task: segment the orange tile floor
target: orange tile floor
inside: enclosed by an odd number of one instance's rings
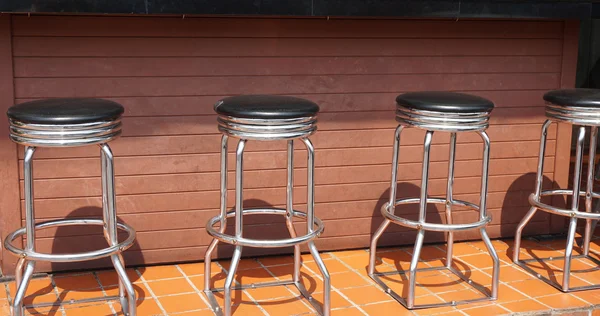
[[[600,315],[600,311],[595,312],[594,307],[600,308],[600,290],[594,290],[565,294],[538,280],[511,263],[512,241],[497,240],[493,242],[501,260],[501,282],[498,301],[408,311],[378,288],[366,273],[368,251],[358,250],[324,253],[323,257],[332,277],[332,315],[498,315],[519,313],[577,315]],[[91,302],[85,300],[117,295],[116,274],[109,270],[71,273],[59,273],[37,277],[31,282],[26,299],[29,314],[58,315],[121,315],[118,301],[110,300]],[[208,308],[203,293],[203,262],[135,268],[128,271],[138,295],[138,315],[214,315]],[[234,315],[314,315],[314,311],[306,300],[300,299],[295,288],[275,287],[236,291],[233,295]],[[481,295],[459,279],[443,271],[418,274],[417,304],[475,298]],[[290,278],[292,256],[243,259],[236,282],[244,284]],[[491,281],[491,261],[482,242],[463,242],[455,245],[456,265],[475,282],[489,289]],[[390,271],[398,267],[407,268],[412,248],[381,248],[378,252],[378,272]],[[564,240],[539,241],[523,240],[529,250],[521,249],[522,258],[557,256],[564,254]],[[573,262],[572,285],[600,284],[600,269],[585,260],[579,259]],[[322,297],[322,282],[316,266],[309,255],[304,255],[303,282],[319,302]],[[422,252],[422,267],[436,267],[444,264],[445,250],[443,245],[427,245]],[[0,293],[0,314],[8,315],[11,295],[15,293],[14,282],[5,282]],[[560,279],[561,261],[554,261],[547,265],[531,264],[541,274]],[[218,286],[222,286],[228,261],[215,262],[213,279]],[[390,276],[386,283],[401,294],[404,282],[399,276]],[[600,240],[595,240],[591,248],[600,253]]]

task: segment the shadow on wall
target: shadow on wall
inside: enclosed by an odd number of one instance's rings
[[[104,237],[102,227],[98,225],[83,225],[81,226],[63,226],[56,229],[52,243],[52,253],[56,254],[75,253],[91,251],[105,248],[108,244]],[[56,271],[79,270],[87,270],[102,267],[113,267],[110,258],[103,258],[97,260],[80,262],[66,263],[59,263],[55,262],[51,263],[51,270]],[[127,266],[137,266],[144,265],[145,261],[137,239],[128,250],[124,252],[124,257]],[[69,213],[65,218],[92,218],[101,219],[103,210],[99,207],[91,206],[79,208]],[[119,230],[119,241],[123,241],[126,237],[125,232]],[[122,219],[118,217],[119,222],[124,223]]]
[[[285,217],[280,215],[248,215],[243,217],[243,232],[245,238],[256,239],[268,239],[273,240],[291,238],[285,223]],[[242,257],[267,255],[271,255],[281,253],[293,253],[293,247],[281,248],[260,248],[244,247],[242,251]],[[213,258],[231,258],[234,248],[232,245],[221,242],[219,242],[212,255]],[[259,199],[248,199],[243,202],[243,208],[275,208],[277,207],[266,201]],[[306,222],[295,217],[294,222],[297,234],[300,235],[306,233]],[[228,218],[227,227],[225,233],[231,235],[235,235],[235,218]],[[204,259],[204,253],[202,253],[200,258]],[[228,211],[233,211],[235,208],[229,208]],[[264,233],[268,230],[268,234]]]
[[[399,245],[399,240],[406,244],[414,243],[416,236],[416,230],[391,223],[379,239],[378,244],[378,249],[382,247]],[[390,189],[386,189],[381,195],[373,211],[370,233],[371,237],[377,230],[383,221],[383,217],[381,214],[381,207],[390,200]],[[420,197],[420,187],[410,183],[398,182],[397,189],[396,200],[403,198]],[[395,214],[404,218],[411,220],[418,220],[419,208],[419,204],[406,204],[395,207]],[[426,222],[437,223],[444,222],[438,209],[435,204],[428,204],[426,212]],[[429,231],[425,233],[425,243],[439,242],[444,240],[445,233]],[[401,174],[402,165],[397,171]]]

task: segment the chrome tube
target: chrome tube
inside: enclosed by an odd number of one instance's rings
[[[404,127],[402,125],[398,125],[395,131],[393,147],[392,166],[391,178],[390,191],[389,205],[395,205],[396,198],[397,192],[397,177],[398,163],[400,148],[399,149],[400,143],[400,139],[401,133]],[[396,208],[392,207],[388,210],[393,214],[395,213],[395,209]]]
[[[314,166],[315,168],[314,157],[315,155],[314,148],[311,141],[307,138],[302,138],[302,140],[306,146],[307,150],[307,231],[311,234],[314,230],[314,222],[315,224],[314,215]]]
[[[419,207],[419,223],[425,223],[426,219],[426,214],[428,193],[428,181],[430,157],[430,149],[433,135],[433,131],[427,131],[424,142],[424,147],[422,171],[421,188]],[[409,269],[410,273],[408,294],[407,301],[408,308],[413,308],[415,299],[416,275],[420,254],[423,244],[425,230],[419,228]]]
[[[18,285],[17,290],[12,303],[13,309],[13,316],[25,316],[24,309],[24,305],[23,303],[27,288],[28,287],[32,277],[35,269],[36,261],[27,261],[21,281]]]
[[[235,234],[237,238],[242,237],[243,231],[243,216],[242,212],[243,208],[243,156],[246,140],[241,139],[237,145],[236,156],[236,163],[235,180],[236,184],[235,191],[235,214],[236,212],[235,221]]]
[[[220,176],[221,181],[220,192],[220,213],[219,218],[220,226],[219,231],[222,235],[225,231],[227,223],[227,199],[228,167],[227,163],[228,159],[228,142],[229,136],[223,134],[221,139],[220,166]],[[211,269],[212,253],[216,247],[219,241],[218,239],[213,239],[206,250],[204,258],[204,292],[210,292],[211,288],[210,284],[211,276]]]
[[[579,205],[581,175],[583,160],[583,149],[586,130],[582,125],[579,129],[577,140],[576,155],[572,187],[573,187],[572,202],[571,211],[578,211]],[[567,238],[567,242],[565,250],[565,257],[563,273],[563,286],[562,284],[563,291],[569,291],[569,285],[571,266],[572,255],[574,244],[577,221],[577,217],[571,218]]]
[[[551,120],[547,119],[542,126],[540,140],[538,161],[536,177],[535,191],[534,196],[539,200],[542,189],[543,181],[543,173],[545,157],[547,136],[547,132],[549,127],[552,122]],[[520,222],[517,228],[514,239],[513,254],[513,260],[515,263],[519,262],[519,257],[521,244],[522,234],[523,230],[536,213],[537,209],[535,206],[532,206],[528,212]]]
[[[293,168],[294,164],[293,160],[294,152],[294,145],[293,140],[288,140],[287,157],[287,183],[286,192],[287,196],[286,203],[286,224],[291,238],[296,238],[297,234],[293,222],[294,213],[293,206],[293,193],[294,175]],[[294,257],[293,278],[294,282],[299,282],[300,280],[301,255],[300,244],[294,246]]]
[[[407,308],[410,309],[414,308],[415,304],[416,275],[418,263],[419,261],[420,255],[423,245],[425,230],[418,230],[417,235],[409,269],[409,286],[407,300],[406,299]]]
[[[34,193],[33,166],[33,156],[36,149],[35,147],[25,146],[24,163],[24,192],[25,198],[26,232],[27,241],[26,242],[26,250],[31,251],[35,251],[35,236],[36,238],[35,226]]]
[[[591,213],[593,212],[593,204],[592,206],[593,198],[594,177],[595,163],[595,158],[597,145],[598,135],[598,127],[595,126],[591,128],[590,145],[589,152],[586,190],[585,203],[586,208],[586,212]],[[586,219],[585,231],[584,235],[583,246],[583,255],[589,255],[589,251],[591,238],[593,234],[592,229],[592,219]]]
[[[455,132],[451,133],[450,140],[449,151],[448,172],[446,194],[445,212],[446,216],[446,220],[447,224],[453,224],[452,215],[453,194],[454,174],[455,160],[456,138],[457,136]],[[452,231],[447,231],[447,248],[446,267],[450,268],[452,265],[453,247],[454,235]]]
[[[397,175],[399,154],[399,150],[401,133],[404,128],[402,125],[398,125],[395,131],[393,145],[392,165],[390,189],[390,195],[388,205],[391,207],[386,207],[385,211],[394,214],[395,212],[395,204],[397,192]],[[369,263],[368,272],[371,277],[375,273],[377,242],[390,223],[390,221],[384,217],[384,220],[372,237],[370,245]]]
[[[324,282],[323,301],[322,316],[330,316],[331,304],[331,284],[330,275],[322,259],[319,254],[317,249],[314,243],[314,241],[310,241],[308,244],[309,249],[323,277]]]
[[[232,314],[231,294],[233,281],[241,258],[242,246],[236,246],[232,257],[230,267],[225,281],[224,288],[224,312],[225,316],[231,316]],[[239,150],[239,143],[238,148]],[[242,149],[243,151],[243,144]]]
[[[425,223],[426,219],[427,200],[428,194],[428,177],[429,173],[430,153],[431,142],[432,142],[433,131],[427,131],[425,138],[424,145],[423,161],[422,170],[421,188],[419,208],[419,222]]]

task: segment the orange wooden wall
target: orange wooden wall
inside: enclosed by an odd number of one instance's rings
[[[113,99],[126,106],[123,137],[111,144],[116,157],[118,209],[120,219],[138,229],[138,243],[126,253],[129,264],[200,260],[210,239],[204,229],[206,220],[219,212],[219,138],[212,106],[222,96],[247,93],[290,94],[308,98],[322,105],[318,131],[312,138],[316,148],[316,211],[327,226],[318,243],[320,250],[365,247],[381,221],[379,208],[388,194],[394,121],[394,97],[401,92],[423,90],[448,90],[468,92],[490,98],[496,103],[488,133],[492,141],[488,206],[494,220],[488,230],[493,237],[510,236],[528,208],[527,196],[533,189],[541,124],[544,119],[542,93],[553,88],[573,86],[578,24],[566,21],[479,21],[355,20],[223,18],[82,17],[1,16],[0,40],[13,49],[0,52],[0,64],[12,64],[13,77],[3,73],[0,82],[14,86],[2,100],[3,110],[14,102],[53,97],[96,97]],[[36,214],[40,220],[68,216],[100,216],[100,169],[97,147],[38,150],[34,166]],[[245,192],[246,205],[285,204],[285,144],[249,142],[246,155]],[[479,200],[482,142],[475,133],[458,137],[455,195],[475,203]],[[4,131],[0,156],[5,176],[0,185],[13,194],[2,199],[2,236],[19,225],[17,194],[22,199],[22,171],[14,170],[22,164],[22,149],[16,154]],[[418,194],[424,132],[409,128],[402,136],[399,197]],[[99,231],[62,229],[41,232],[38,250],[64,252],[73,249],[90,249],[104,245]],[[547,184],[567,182],[570,129],[551,127],[548,139]],[[449,135],[435,134],[430,175],[430,195],[445,194]],[[269,217],[248,219],[247,235],[262,238],[286,233],[280,221]],[[295,201],[298,209],[306,209],[306,155],[298,142]],[[382,239],[381,244],[412,244],[414,233],[395,226]],[[546,233],[559,225],[542,213],[530,226],[529,233]],[[455,214],[455,222],[476,220],[477,213],[458,210]],[[39,265],[40,269],[82,268],[105,263],[80,265]],[[442,221],[438,210],[432,208],[428,218],[432,221]],[[4,253],[4,268],[9,268],[14,261]],[[431,233],[428,241],[439,241],[444,236]],[[228,247],[221,247],[218,256],[229,256]],[[462,234],[461,238],[478,238],[473,234]],[[414,215],[412,208],[397,211]]]

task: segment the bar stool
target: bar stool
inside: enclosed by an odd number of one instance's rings
[[[487,300],[496,300],[498,294],[499,260],[485,229],[491,218],[486,211],[486,203],[490,141],[485,131],[489,124],[489,116],[494,106],[492,102],[480,97],[459,93],[431,91],[433,92],[416,92],[399,95],[396,99],[397,104],[396,119],[399,123],[394,138],[391,187],[389,201],[382,206],[381,211],[384,221],[374,235],[371,241],[368,275],[397,301],[409,309],[425,308]],[[390,223],[416,229],[417,235],[408,275],[408,294],[406,300],[387,286],[380,276],[396,274],[407,274],[407,271],[375,272],[377,242]],[[484,141],[480,201],[480,206],[453,198],[453,191],[456,138],[457,132],[477,132]],[[482,287],[472,282],[460,271],[452,266],[453,232],[478,229],[493,261],[493,271],[491,295]],[[447,269],[480,291],[485,297],[475,299],[432,304],[415,305],[416,273],[422,271],[441,270]],[[406,127],[414,127],[426,130],[424,147],[420,198],[396,199],[398,162],[401,131]],[[428,180],[431,142],[434,131],[450,132],[449,162],[446,198],[428,197]],[[417,269],[420,254],[426,231],[447,232],[447,257],[445,267]],[[465,224],[453,224],[451,214],[453,206],[466,207],[480,212],[479,221]],[[426,210],[429,203],[445,205],[446,224],[430,223],[426,221]],[[419,220],[414,221],[395,215],[395,206],[419,203]]]
[[[303,296],[323,315],[330,315],[330,277],[314,243],[314,239],[321,234],[324,228],[322,221],[314,216],[314,148],[308,137],[316,131],[317,114],[319,110],[318,105],[305,99],[283,96],[255,95],[247,95],[226,98],[218,102],[214,108],[218,116],[218,129],[223,134],[221,142],[221,203],[220,214],[210,219],[206,225],[208,233],[214,238],[205,253],[205,280],[204,291],[214,312],[219,315],[231,315],[231,289],[240,289],[284,285],[295,285]],[[285,209],[271,208],[255,208],[249,209],[243,207],[243,155],[247,140],[267,141],[278,140],[287,140],[287,201]],[[294,263],[292,279],[287,281],[252,284],[239,287],[232,287],[234,278],[244,246],[250,247],[273,248],[294,246]],[[243,237],[243,215],[260,215],[262,214],[276,214],[285,216],[286,225],[292,238],[276,240],[262,240]],[[299,139],[304,143],[308,151],[307,182],[307,212],[293,210],[293,161],[294,139]],[[300,271],[301,265],[300,246],[305,242],[323,276],[324,282],[323,305],[319,306],[318,302],[314,300],[301,282]],[[219,241],[235,246],[230,267],[225,282],[224,288],[212,288],[210,280],[211,276],[211,255]],[[236,152],[235,189],[235,210],[227,212],[227,157],[228,139],[231,137],[239,139]],[[305,218],[307,222],[307,235],[297,236],[293,223],[293,217]],[[225,234],[227,218],[235,217],[235,235]],[[224,309],[220,308],[213,293],[224,291]],[[219,222],[220,228],[214,228]]]
[[[592,212],[592,198],[599,198],[600,194],[593,192],[594,172],[594,164],[598,135],[598,126],[600,126],[600,90],[594,89],[567,89],[550,91],[543,96],[546,103],[546,120],[542,127],[535,192],[529,196],[531,208],[519,224],[515,236],[513,258],[514,262],[533,275],[559,290],[567,292],[600,288],[600,285],[595,285],[575,287],[570,287],[571,262],[573,258],[586,258],[600,266],[600,261],[589,255],[590,249],[590,240],[593,233],[591,229],[592,221],[600,219],[600,214]],[[519,260],[522,231],[538,210],[570,218],[565,251],[562,285],[543,276],[527,265],[528,262],[550,261],[561,258],[552,258]],[[571,190],[565,189],[559,189],[542,191],[544,160],[548,127],[554,122],[568,123],[579,127],[576,143],[576,156]],[[585,190],[581,191],[581,178],[583,159],[583,149],[587,126],[591,127],[588,167],[587,174],[587,186]],[[583,244],[583,254],[573,256],[577,219],[585,219],[586,223]],[[540,199],[554,195],[564,195],[571,196],[571,206],[568,210],[543,203]],[[585,197],[585,212],[579,210],[580,197]]]
[[[4,241],[5,248],[19,257],[15,272],[17,288],[12,305],[12,316],[24,316],[24,307],[23,300],[37,261],[60,262],[77,262],[109,257],[119,277],[119,298],[124,315],[136,316],[136,301],[134,289],[126,273],[121,253],[133,244],[135,237],[135,230],[128,225],[117,222],[114,177],[113,153],[107,143],[121,135],[121,116],[124,111],[122,106],[112,101],[97,99],[51,99],[28,102],[12,106],[7,112],[10,128],[10,137],[13,142],[24,146],[24,186],[26,226],[9,234]],[[33,155],[37,147],[68,147],[94,145],[99,145],[101,154],[103,219],[64,219],[35,223],[33,173]],[[77,225],[97,225],[103,227],[105,238],[110,246],[106,248],[82,253],[64,254],[53,254],[36,252],[36,230],[62,226],[75,226]],[[13,240],[25,235],[26,239],[24,250],[12,244]],[[117,236],[117,229],[123,230],[128,236],[120,243]],[[103,297],[95,300],[107,300]]]

